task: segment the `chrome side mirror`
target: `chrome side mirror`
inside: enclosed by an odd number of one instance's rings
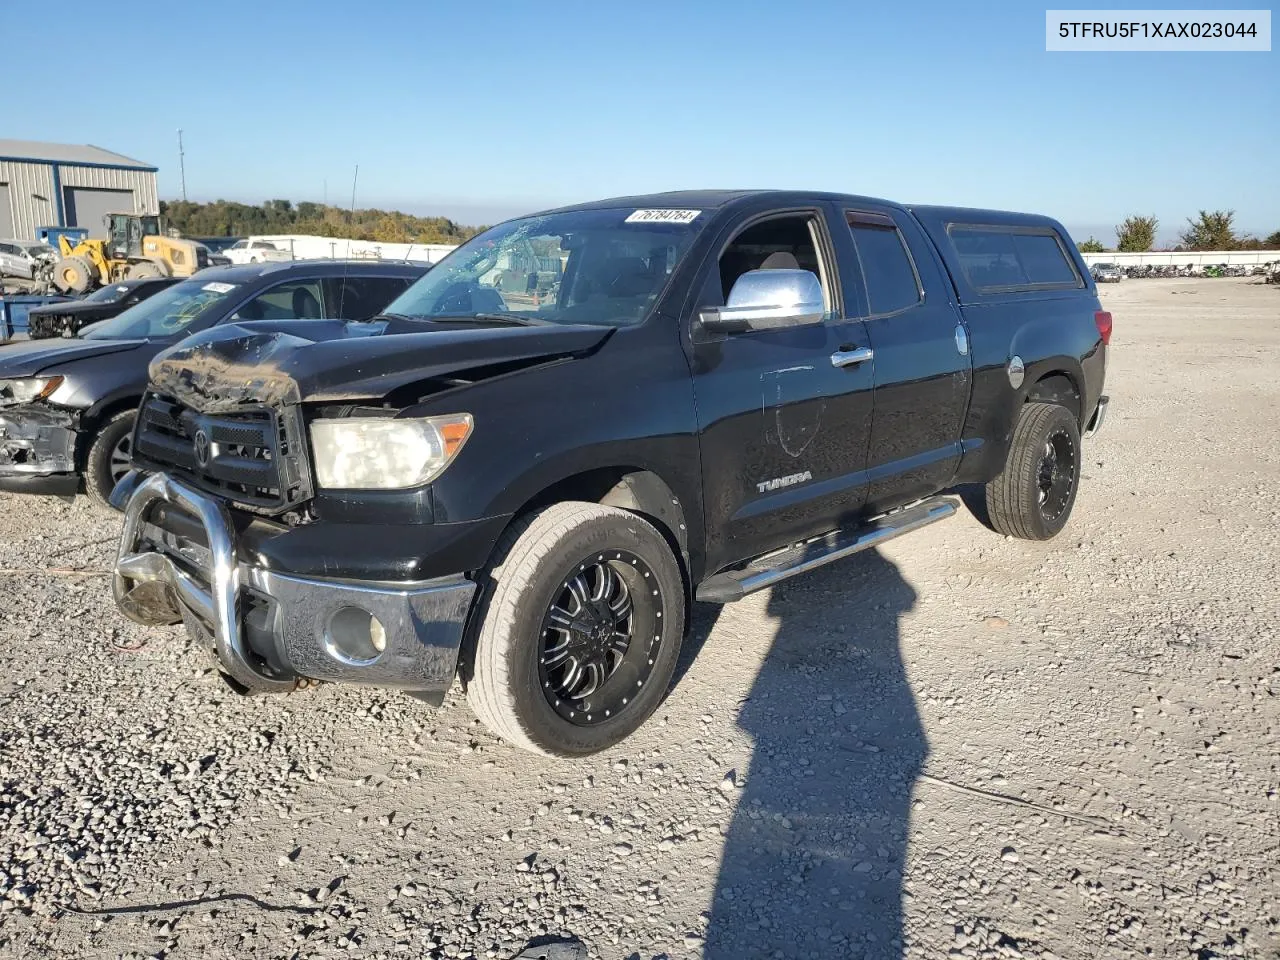
[[[821,285],[814,272],[800,269],[766,269],[747,271],[736,280],[729,294],[726,306],[702,310],[699,315],[700,323],[709,330],[720,332],[738,332],[750,330],[765,330],[821,323],[827,311]]]

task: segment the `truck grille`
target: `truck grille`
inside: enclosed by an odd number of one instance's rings
[[[283,512],[310,498],[312,492],[300,413],[295,407],[283,412],[262,408],[215,414],[204,414],[166,397],[152,393],[144,397],[135,434],[133,456],[142,466],[157,468],[196,487],[255,512],[274,514]]]

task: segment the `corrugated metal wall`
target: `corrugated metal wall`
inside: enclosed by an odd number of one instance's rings
[[[7,183],[0,182],[0,237],[12,237],[14,232],[13,227],[10,195]]]
[[[0,161],[0,184],[6,184],[9,197],[13,223],[13,239],[34,240],[36,226],[54,225],[58,223],[52,169],[51,165],[44,163],[27,163],[12,161]]]
[[[13,239],[35,239],[36,227],[59,224],[53,165],[45,162],[0,161],[0,189],[8,190],[13,222]],[[132,191],[135,213],[157,213],[159,209],[156,174],[145,170],[86,167],[59,163],[58,168],[61,187],[82,187]]]

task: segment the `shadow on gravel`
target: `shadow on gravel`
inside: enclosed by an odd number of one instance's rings
[[[901,923],[902,875],[913,785],[927,754],[927,745],[900,655],[898,619],[913,607],[917,596],[892,563],[873,550],[774,588],[767,611],[778,623],[774,642],[739,716],[739,725],[754,738],[754,752],[737,811],[728,831],[705,946],[706,960],[757,958],[895,958],[903,956]]]
[[[985,484],[963,484],[947,492],[957,495],[978,522],[989,529],[993,529],[989,514],[987,510],[985,496]]]

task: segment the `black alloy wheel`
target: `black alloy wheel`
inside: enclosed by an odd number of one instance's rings
[[[611,550],[583,560],[564,578],[546,612],[541,626],[538,676],[545,697],[557,714],[576,726],[589,726],[606,722],[626,710],[651,677],[662,636],[663,597],[653,572],[637,554],[621,550]]]
[[[985,521],[999,533],[1027,540],[1047,540],[1058,534],[1069,520],[1079,489],[1082,463],[1079,426],[1076,412],[1059,403],[1034,400],[1024,404],[1019,411],[1003,471],[985,485]]]
[[[1037,472],[1040,510],[1046,521],[1053,522],[1059,518],[1071,502],[1077,469],[1075,444],[1066,430],[1058,430],[1046,439]]]
[[[469,703],[488,729],[514,746],[550,756],[584,756],[615,746],[643,724],[662,703],[674,673],[684,634],[687,588],[678,558],[663,532],[637,513],[592,502],[562,501],[518,517],[495,547],[490,566],[480,579],[472,636],[468,638],[460,668]]]

